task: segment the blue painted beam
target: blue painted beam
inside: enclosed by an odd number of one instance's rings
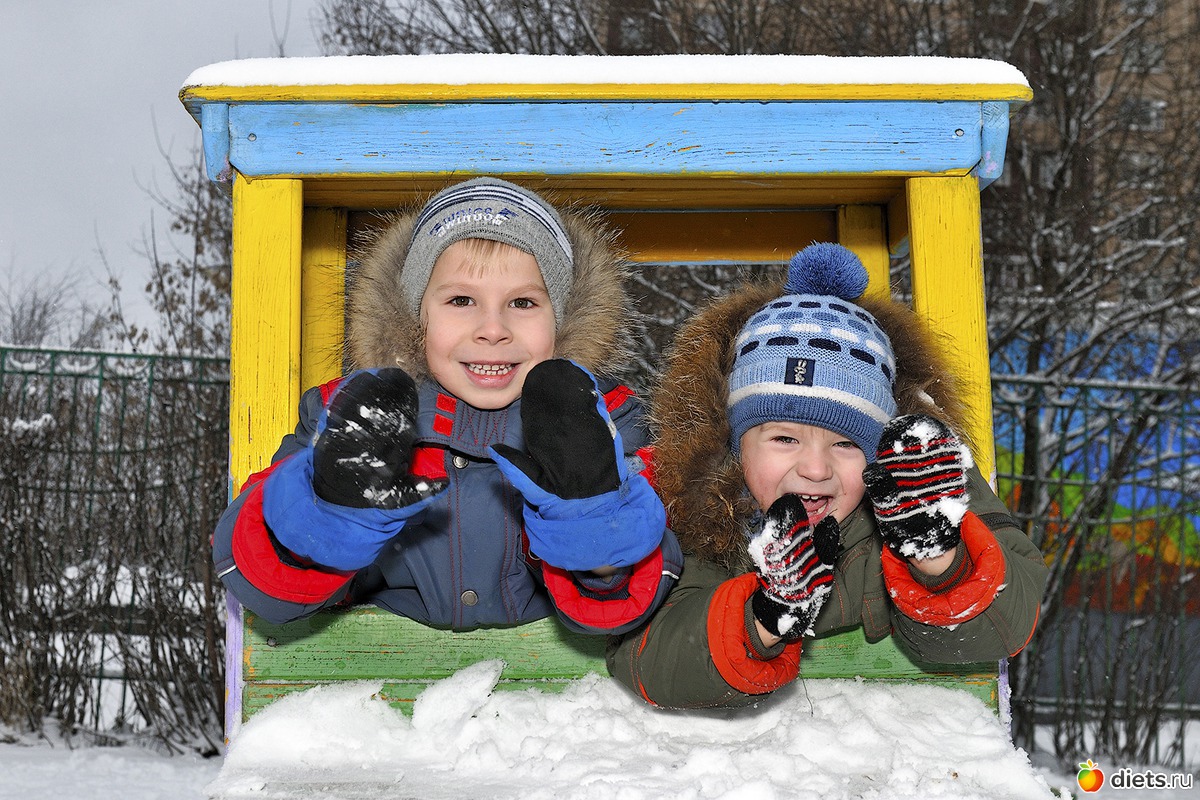
[[[983,146],[984,114],[979,101],[802,102],[621,103],[613,102],[414,104],[383,105],[285,102],[231,104],[228,108],[229,163],[243,174],[297,176],[469,172],[563,174],[870,174],[875,173],[926,174],[978,168]],[[205,125],[206,153],[212,131]]]
[[[201,108],[200,119],[207,177],[212,181],[232,182],[232,172],[229,161],[230,141],[229,106],[224,103],[206,103]]]
[[[984,124],[983,125],[981,159],[976,171],[981,191],[1001,176],[1003,172],[1009,128],[1009,104],[999,102],[983,102],[982,107]]]

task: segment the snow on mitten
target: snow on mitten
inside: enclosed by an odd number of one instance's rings
[[[864,470],[863,477],[884,540],[898,555],[907,558],[927,559],[942,555],[956,547],[960,541],[960,523],[968,508],[965,471],[973,464],[969,451],[947,425],[932,417],[924,415],[908,415],[891,420],[883,429],[876,461]]]
[[[317,496],[330,503],[355,508],[397,509],[412,505],[435,494],[445,487],[445,481],[431,481],[409,474],[413,444],[416,438],[417,390],[411,377],[398,367],[353,372],[340,383],[318,422],[318,434],[313,447],[313,489]]]
[[[786,493],[774,502],[766,513],[763,530],[749,542],[749,552],[757,568],[759,585],[751,597],[753,615],[770,632],[787,641],[798,641],[812,624],[832,589],[834,564],[840,547],[840,530],[834,517],[825,517],[812,527],[800,496]]]

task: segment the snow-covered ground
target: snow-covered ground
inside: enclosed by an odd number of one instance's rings
[[[1024,752],[1012,746],[1001,723],[974,697],[938,688],[826,680],[797,684],[754,709],[722,713],[668,712],[650,710],[609,679],[592,676],[557,695],[534,692],[491,692],[499,673],[499,662],[484,662],[430,688],[419,699],[410,720],[370,697],[378,685],[360,682],[322,688],[283,699],[247,723],[225,760],[161,756],[133,747],[68,749],[64,746],[9,744],[0,746],[0,797],[24,800],[198,800],[212,796],[235,798],[523,798],[751,798],[758,800],[933,798],[1062,798],[1081,795],[1075,776],[1033,767]],[[1106,786],[1093,796],[1138,799],[1200,797],[1200,790],[1122,790]],[[1123,765],[1093,754],[1109,778]]]

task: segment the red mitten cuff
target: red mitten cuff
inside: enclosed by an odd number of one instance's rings
[[[921,623],[946,627],[964,623],[984,611],[1004,584],[1006,566],[1002,548],[991,531],[973,512],[967,512],[961,523],[961,544],[966,547],[974,569],[959,584],[943,592],[934,593],[915,579],[910,572],[908,560],[895,555],[888,546],[883,548],[882,556],[884,577],[892,601],[903,614]]]
[[[708,646],[715,665],[722,678],[735,690],[752,695],[769,693],[794,680],[798,676],[801,648],[800,641],[787,644],[780,655],[767,661],[755,659],[746,628],[746,603],[759,584],[755,574],[747,573],[722,583],[718,588],[710,604],[707,622]]]
[[[657,548],[632,567],[623,591],[606,597],[585,593],[571,572],[542,562],[542,576],[558,610],[579,624],[598,630],[611,630],[636,620],[648,610],[657,594],[663,571],[663,560],[661,548]]]

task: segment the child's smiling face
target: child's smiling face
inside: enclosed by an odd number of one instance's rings
[[[842,435],[816,426],[792,422],[769,422],[749,428],[740,442],[742,470],[747,487],[761,509],[766,510],[777,499],[785,494],[800,494],[812,525],[827,515],[841,523],[859,504],[866,493],[862,474],[866,464],[865,454],[853,441]]]
[[[535,257],[512,246],[476,240],[463,240],[450,245],[437,260],[421,303],[421,317],[425,335],[425,354],[431,374],[449,392],[478,409],[500,409],[520,397],[526,375],[533,366],[553,356],[555,341],[555,314]]]

